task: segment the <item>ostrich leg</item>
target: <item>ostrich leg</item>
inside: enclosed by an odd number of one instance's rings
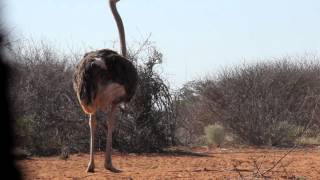
[[[90,114],[89,124],[90,128],[90,158],[87,170],[87,172],[94,172],[95,165],[94,164],[94,142],[95,138],[96,124],[96,114]]]
[[[114,128],[115,122],[115,115],[117,107],[117,105],[115,104],[113,105],[112,105],[111,109],[107,116],[107,141],[106,145],[105,160],[105,165],[104,163],[105,168],[113,172],[121,172],[121,170],[116,169],[112,164],[112,156],[111,158],[112,152],[112,133]]]

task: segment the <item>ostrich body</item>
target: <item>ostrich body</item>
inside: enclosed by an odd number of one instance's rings
[[[106,49],[99,50],[86,53],[76,68],[73,81],[73,84],[77,97],[84,112],[89,115],[90,137],[90,158],[87,170],[87,172],[94,172],[95,165],[94,164],[94,144],[96,125],[96,113],[98,109],[107,113],[107,139],[105,157],[105,168],[113,172],[119,172],[121,171],[113,167],[111,158],[112,148],[112,134],[115,123],[115,113],[120,103],[130,101],[130,100],[134,94],[137,84],[138,76],[135,66],[127,58],[124,29],[121,18],[116,9],[116,3],[120,0],[109,0],[109,4],[113,15],[116,21],[119,31],[122,56],[116,52],[112,50]]]

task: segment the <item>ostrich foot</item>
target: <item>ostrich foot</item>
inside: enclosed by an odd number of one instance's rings
[[[88,172],[86,173],[93,173],[95,168],[95,165],[93,163],[89,163],[89,164],[86,171]]]
[[[119,173],[122,172],[122,171],[112,166],[112,164],[105,164],[104,166],[106,167],[104,168],[110,171],[115,173]]]

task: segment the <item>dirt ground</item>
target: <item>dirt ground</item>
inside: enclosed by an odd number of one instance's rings
[[[289,149],[256,149],[252,148],[238,149],[216,149],[209,151],[203,147],[193,148],[193,152],[198,152],[194,154],[193,153],[159,154],[141,154],[143,155],[114,153],[113,158],[113,164],[124,172],[118,173],[111,173],[103,168],[104,160],[104,156],[103,152],[98,152],[95,157],[96,169],[96,173],[87,173],[85,172],[89,157],[89,154],[73,154],[67,160],[63,160],[58,157],[32,157],[29,159],[19,161],[18,164],[21,168],[25,176],[25,179],[123,179],[219,179],[312,179],[320,179],[320,147],[300,148],[294,150],[279,162],[279,159],[287,153]],[[271,168],[276,164],[275,168]]]

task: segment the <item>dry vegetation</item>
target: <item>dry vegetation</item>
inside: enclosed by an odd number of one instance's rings
[[[319,136],[320,114],[319,104],[320,92],[320,66],[318,57],[302,57],[295,59],[288,57],[272,62],[260,63],[253,65],[246,65],[223,71],[217,78],[211,78],[209,77],[204,80],[193,81],[186,85],[181,91],[176,102],[178,107],[178,121],[184,126],[181,126],[188,135],[189,139],[185,139],[185,142],[197,142],[203,128],[209,124],[218,123],[223,125],[230,134],[234,135],[237,141],[253,145],[292,146],[296,143],[296,139],[302,136],[315,137]],[[297,63],[303,61],[303,63]]]
[[[89,132],[87,119],[79,106],[78,102],[72,88],[72,79],[75,62],[81,57],[77,55],[59,55],[51,48],[45,44],[36,44],[33,43],[20,46],[9,52],[11,59],[10,64],[12,68],[12,75],[10,81],[10,98],[14,108],[14,113],[16,121],[16,133],[19,147],[27,150],[34,155],[50,155],[68,152],[86,152],[88,149]],[[174,138],[175,122],[171,97],[168,86],[158,73],[154,69],[157,64],[161,63],[162,59],[162,55],[153,46],[148,43],[144,43],[135,54],[130,57],[136,62],[140,79],[138,84],[137,93],[131,102],[121,109],[118,119],[116,131],[114,133],[115,139],[113,147],[123,151],[140,152],[151,152],[161,151],[163,148],[174,144]],[[102,112],[98,114],[98,125],[96,142],[98,150],[103,150],[106,142],[104,128],[106,119]],[[138,62],[137,59],[140,59],[141,54],[144,54],[144,60]]]
[[[18,147],[29,152],[33,157],[19,162],[28,178],[68,178],[72,179],[83,178],[93,179],[100,178],[141,178],[145,179],[166,178],[192,178],[199,177],[205,179],[210,177],[227,178],[279,178],[288,179],[319,178],[319,148],[316,148],[320,138],[319,102],[320,94],[320,66],[318,57],[309,56],[294,58],[286,57],[272,62],[241,66],[225,70],[216,77],[209,77],[187,83],[183,88],[173,93],[164,79],[155,68],[162,63],[162,54],[147,40],[135,50],[131,50],[131,56],[138,69],[140,78],[137,93],[131,102],[121,108],[118,118],[113,147],[118,150],[114,163],[126,172],[117,175],[104,171],[100,163],[97,174],[88,175],[84,173],[88,158],[86,154],[89,144],[89,134],[88,123],[76,99],[71,82],[75,63],[81,57],[77,55],[61,55],[44,43],[14,46],[7,52],[11,60],[10,97],[16,121],[16,138]],[[167,154],[122,154],[118,152],[135,153],[144,153],[167,152],[166,148],[177,145],[188,146],[197,146],[214,143],[221,147],[234,147],[227,150],[215,149],[204,154],[194,153],[198,150],[171,151]],[[97,149],[103,151],[105,147],[105,115],[99,112],[96,143]],[[234,149],[232,148],[247,145],[269,147],[269,149]],[[300,149],[305,144],[313,145],[311,149]],[[292,147],[284,150],[271,149],[275,147]],[[97,162],[102,163],[102,154],[99,154]],[[51,157],[35,157],[44,155],[56,155]],[[66,160],[57,158],[59,154]]]

